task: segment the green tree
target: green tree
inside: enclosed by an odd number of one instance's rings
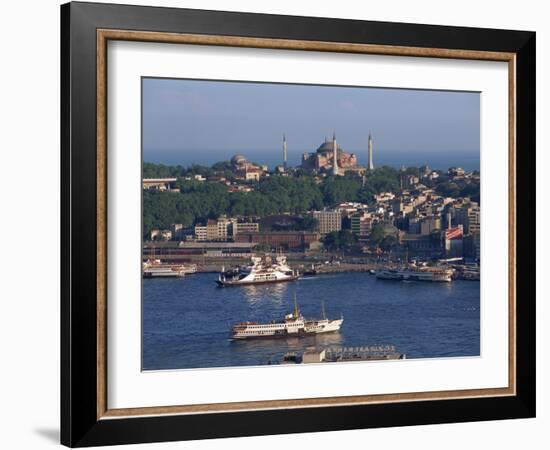
[[[372,229],[371,231],[370,238],[369,238],[371,243],[375,246],[379,246],[385,236],[384,230],[382,225],[379,224],[375,224]]]
[[[456,183],[452,182],[445,182],[438,184],[436,188],[437,193],[443,196],[448,197],[459,197],[460,195],[460,189],[458,185]]]
[[[357,239],[355,235],[348,230],[341,230],[329,233],[325,236],[323,242],[326,248],[330,250],[340,250],[349,249],[357,243]]]
[[[380,248],[384,251],[390,251],[392,250],[399,245],[398,239],[393,235],[387,235],[381,240],[380,244]]]

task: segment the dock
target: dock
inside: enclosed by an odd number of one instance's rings
[[[349,347],[329,347],[320,349],[313,347],[307,349],[301,354],[294,352],[286,353],[283,358],[282,364],[295,364],[347,362],[390,360],[406,359],[406,355],[397,351],[393,345],[373,345],[371,346]]]

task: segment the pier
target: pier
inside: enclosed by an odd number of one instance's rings
[[[307,349],[301,354],[294,352],[290,352],[285,354],[282,361],[283,364],[299,364],[318,363],[370,361],[383,360],[396,360],[405,359],[406,355],[399,353],[393,345],[373,345],[371,346],[349,347],[329,347],[320,349],[312,347]]]

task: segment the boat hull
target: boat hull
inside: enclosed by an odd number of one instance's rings
[[[243,281],[241,280],[237,281],[233,281],[229,280],[223,281],[218,279],[216,282],[220,287],[225,287],[244,286],[249,285],[268,284],[295,281],[299,279],[299,276],[293,276],[288,278],[280,279],[267,280],[253,281]]]
[[[326,334],[339,332],[339,328],[325,331],[314,331],[310,332],[306,331],[301,331],[293,333],[279,333],[259,335],[239,336],[232,335],[231,338],[234,340],[273,339],[280,339],[303,338],[315,336],[321,334]]]
[[[442,274],[427,272],[380,272],[376,274],[376,278],[381,280],[400,281],[408,281],[431,282],[451,282],[452,280],[451,274]]]

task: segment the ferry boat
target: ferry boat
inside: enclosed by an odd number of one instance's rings
[[[189,268],[184,265],[178,264],[174,264],[162,263],[159,259],[152,261],[147,261],[143,263],[142,272],[143,270],[143,278],[155,278],[160,277],[164,278],[177,277],[184,277],[186,273],[188,273]],[[196,272],[196,266],[195,269]]]
[[[451,282],[454,271],[450,269],[423,267],[408,267],[410,268],[398,269],[386,269],[377,271],[376,276],[379,279],[387,280],[408,281],[444,282]]]
[[[198,267],[197,269],[197,264],[187,264],[187,263],[182,265],[185,274],[192,274],[197,273]]]
[[[318,320],[307,320],[302,316],[295,299],[295,307],[292,313],[285,315],[283,321],[267,323],[249,322],[242,322],[234,325],[231,329],[231,334],[233,339],[267,338],[302,337],[323,333],[335,332],[339,331],[344,319],[342,315],[339,319],[327,319],[326,317]]]
[[[236,270],[228,271],[222,270],[216,281],[219,286],[224,287],[265,283],[296,281],[299,277],[299,273],[291,268],[286,261],[286,257],[281,255],[276,257],[274,262],[270,256],[263,259],[260,257],[252,257],[251,265],[240,267]]]

